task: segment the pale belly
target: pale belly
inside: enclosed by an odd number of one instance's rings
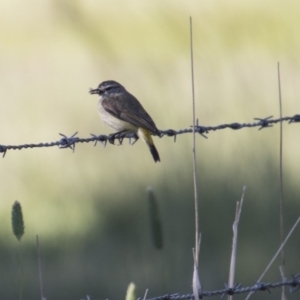
[[[117,132],[126,130],[126,131],[130,132],[137,133],[138,127],[135,126],[129,123],[122,120],[116,118],[109,113],[105,110],[103,108],[100,101],[99,100],[98,107],[98,111],[101,118],[103,122],[109,126],[117,131]]]

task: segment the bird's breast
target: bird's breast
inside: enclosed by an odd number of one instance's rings
[[[98,104],[98,112],[101,118],[104,123],[112,128],[117,131],[122,131],[127,130],[125,131],[136,133],[138,129],[138,127],[134,125],[122,120],[115,117],[110,113],[103,108],[102,103],[103,98],[100,98]]]

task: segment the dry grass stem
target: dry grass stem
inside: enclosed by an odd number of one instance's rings
[[[297,220],[291,229],[281,245],[275,254],[266,268],[263,272],[262,274],[257,281],[258,284],[262,279],[273,263],[278,256],[281,252],[281,251],[290,237],[292,233],[293,233],[300,221],[300,215]],[[253,293],[254,292],[251,292],[247,295],[246,300],[248,300]]]
[[[246,187],[244,185],[241,200],[236,202],[236,210],[235,219],[233,225],[233,234],[232,249],[230,267],[228,285],[229,288],[232,288],[234,285],[235,270],[236,262],[237,243],[238,233],[238,227],[243,204]],[[229,294],[228,299],[232,299],[232,298],[231,294],[230,296]]]
[[[135,290],[136,292],[136,287],[134,283],[130,283],[128,286],[126,294],[126,296],[125,300],[134,300],[136,299]]]
[[[36,235],[36,240],[37,252],[38,268],[39,280],[40,292],[41,300],[46,300],[45,296],[44,298],[43,286],[43,282],[41,266],[41,261],[40,248],[39,237],[40,236]]]
[[[148,289],[146,289],[143,300],[147,300],[146,299],[148,293]]]
[[[280,243],[282,243],[284,238],[284,208],[283,201],[284,203],[283,194],[283,125],[281,121],[280,124],[280,142],[279,165],[280,171],[279,169],[280,175]],[[279,103],[280,117],[282,117],[282,100],[281,87],[280,70],[280,66],[279,61],[277,65],[278,77],[278,83]],[[285,260],[284,249],[282,249],[281,252],[281,270],[282,280],[286,279],[285,272]],[[282,290],[282,295],[281,299],[284,300],[286,299],[285,287],[283,285]]]
[[[193,50],[193,40],[192,21],[192,17],[190,17],[190,43],[191,65],[191,71],[192,93],[192,101],[193,123],[193,174],[194,192],[195,226],[195,240],[194,259],[194,263],[193,280],[192,284],[193,288],[193,292],[195,300],[199,300],[199,293],[201,293],[201,285],[198,272],[199,247],[199,226],[198,203],[198,194],[197,185],[196,162],[196,153],[195,130],[196,121],[195,114],[195,100],[194,77],[194,73]]]

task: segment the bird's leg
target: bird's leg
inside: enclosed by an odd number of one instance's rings
[[[110,144],[114,144],[116,138],[118,138],[121,145],[124,137],[124,133],[123,135],[121,134],[126,132],[126,130],[124,130],[122,131],[111,134],[108,136],[108,140]],[[118,136],[120,137],[117,137]]]
[[[132,144],[130,139],[130,145],[134,145],[138,140],[139,138],[137,134],[134,134],[133,136],[134,140]]]

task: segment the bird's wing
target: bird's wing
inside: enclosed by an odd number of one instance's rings
[[[126,99],[123,99],[124,95],[119,94],[108,97],[110,99],[106,98],[102,101],[102,105],[104,109],[115,117],[139,127],[149,130],[152,134],[159,135],[159,132],[154,122],[150,116],[134,96],[128,93],[126,95]]]

